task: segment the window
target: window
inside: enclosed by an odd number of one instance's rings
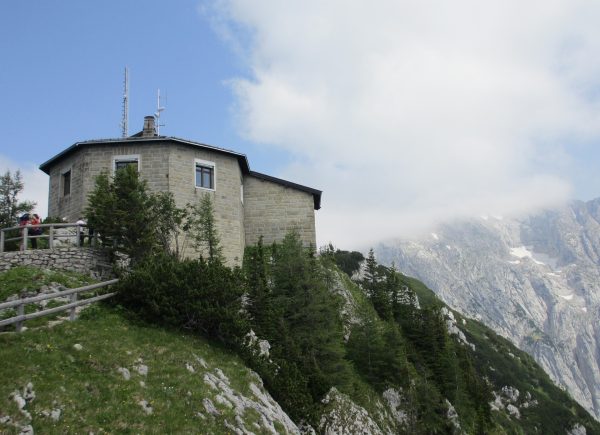
[[[113,171],[116,172],[117,170],[125,168],[129,166],[133,166],[137,170],[139,171],[139,155],[125,155],[121,156],[115,156],[113,159]]]
[[[71,183],[71,170],[69,169],[61,174],[61,179],[63,194],[63,196],[67,196],[70,195]]]
[[[202,188],[214,190],[215,188],[215,163],[206,161],[195,159],[195,186],[198,188]]]

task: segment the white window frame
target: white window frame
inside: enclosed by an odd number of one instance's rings
[[[193,183],[196,189],[211,191],[215,191],[217,184],[217,170],[215,162],[199,159],[194,159],[193,172]],[[212,167],[213,171],[213,188],[209,188],[196,185],[196,170],[197,166]]]
[[[141,160],[141,156],[138,154],[133,154],[129,155],[119,155],[113,156],[112,163],[112,174],[114,175],[116,171],[116,166],[117,162],[123,162],[121,161],[130,162],[135,160],[137,163],[137,171],[140,172]]]
[[[64,168],[60,170],[59,183],[59,197],[63,198],[66,197],[71,196],[73,184],[73,173],[72,166],[69,166]],[[64,195],[64,175],[69,172],[70,172],[69,184],[69,194]]]

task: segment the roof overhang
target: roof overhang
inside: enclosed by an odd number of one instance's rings
[[[252,176],[256,178],[268,181],[311,194],[313,196],[314,204],[314,209],[319,210],[321,206],[321,199],[322,191],[285,180],[257,172],[253,171],[249,171],[248,175]]]
[[[209,150],[215,152],[226,154],[235,157],[238,161],[243,174],[248,174],[250,171],[248,161],[245,155],[237,152],[197,142],[187,140],[175,137],[165,136],[158,136],[156,137],[133,137],[113,139],[105,139],[84,141],[75,143],[58,154],[41,164],[39,168],[47,174],[49,174],[52,165],[68,155],[79,149],[86,147],[90,147],[104,145],[121,145],[144,144],[150,144],[160,142],[166,142],[177,143],[190,146]]]
[[[84,141],[75,143],[61,152],[40,165],[40,169],[49,175],[51,167],[65,157],[79,149],[90,147],[105,145],[123,145],[142,144],[163,143],[167,142],[176,143],[199,148],[225,154],[236,158],[243,174],[248,175],[311,194],[313,197],[315,210],[319,210],[321,206],[321,199],[322,191],[278,178],[250,170],[249,164],[246,155],[222,148],[188,140],[170,136],[140,137],[134,135],[126,138],[92,140]]]

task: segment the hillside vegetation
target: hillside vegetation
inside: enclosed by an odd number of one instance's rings
[[[0,431],[14,434],[30,424],[35,432],[60,433],[298,433],[309,424],[319,433],[466,433],[564,433],[585,428],[588,434],[600,433],[600,426],[563,391],[555,387],[531,358],[481,324],[449,310],[422,283],[376,264],[371,257],[359,278],[353,280],[337,268],[333,254],[324,251],[319,258],[304,250],[292,235],[282,245],[249,249],[243,272],[204,262],[160,257],[149,259],[122,281],[119,303],[125,306],[101,305],[87,309],[77,322],[66,322],[54,327],[0,335],[3,363],[0,367]]]
[[[484,326],[448,309],[422,283],[376,263],[372,250],[361,267],[362,255],[325,247],[319,254],[302,246],[297,234],[290,233],[278,244],[247,247],[241,268],[224,265],[210,196],[206,195],[192,208],[178,209],[171,195],[148,194],[136,171],[131,168],[98,177],[86,215],[115,259],[128,259],[129,267],[118,270],[121,276],[113,306],[89,308],[79,321],[45,329],[31,329],[20,335],[10,333],[0,336],[3,360],[0,370],[0,430],[27,433],[33,430],[49,433],[189,433],[460,434],[599,434],[600,425],[564,392],[554,386],[532,359]],[[189,237],[198,253],[197,259],[183,258],[180,242]],[[138,217],[149,211],[158,218],[125,219],[129,225],[114,227],[120,216]],[[143,228],[136,222],[153,223]]]

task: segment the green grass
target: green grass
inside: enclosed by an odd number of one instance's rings
[[[67,288],[74,288],[97,282],[89,276],[72,272],[61,272],[25,266],[18,266],[0,274],[0,302],[4,300],[11,295],[18,294],[22,291],[37,291],[44,285],[55,283],[61,284]]]
[[[15,420],[23,421],[13,401],[9,400],[10,393],[24,388],[28,382],[32,383],[37,397],[24,408],[33,415],[32,424],[35,432],[49,434],[82,433],[230,433],[223,424],[224,418],[234,424],[234,411],[214,401],[215,392],[203,382],[204,372],[220,368],[230,380],[232,389],[251,398],[249,383],[256,379],[237,357],[196,337],[176,331],[171,331],[141,323],[129,321],[124,313],[117,309],[102,305],[94,305],[77,321],[63,323],[51,329],[30,330],[20,334],[0,334],[0,347],[2,351],[2,363],[0,367],[0,414],[9,415]],[[211,418],[205,411],[201,400],[208,396],[223,415]],[[148,376],[139,375],[133,368],[139,357],[149,367]],[[61,420],[55,422],[41,414],[56,408],[62,408]],[[140,399],[148,401],[154,410],[153,415],[146,415],[139,404]],[[259,418],[249,411],[246,417],[247,427],[258,433],[250,424]],[[131,379],[126,381],[117,370],[121,366],[131,371]],[[0,433],[19,433],[9,426],[0,424]],[[205,358],[209,370],[202,369],[194,356]],[[193,365],[197,373],[191,373],[185,368],[186,363]],[[205,415],[205,420],[195,415],[199,411]],[[77,343],[84,347],[79,351],[73,347]]]
[[[60,284],[66,288],[76,288],[98,282],[89,276],[73,272],[61,271],[56,271],[25,266],[18,266],[0,274],[0,302],[13,295],[20,295],[23,291],[32,292],[37,292],[42,286],[54,283]],[[45,325],[50,321],[62,316],[68,315],[68,312],[62,312],[30,320],[24,323],[24,326],[28,328],[34,328]],[[44,308],[37,304],[28,304],[24,306],[26,314],[40,311]],[[16,316],[16,309],[9,309],[5,310],[0,310],[0,319],[4,319]],[[62,305],[69,302],[60,301],[53,299],[47,301],[45,309],[48,309]],[[95,292],[88,292],[77,296],[80,300],[93,296]],[[14,324],[0,328],[0,331],[13,331],[15,328]]]

